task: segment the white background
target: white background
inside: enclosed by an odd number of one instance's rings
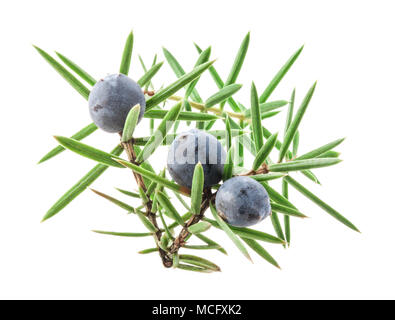
[[[15,1],[0,3],[1,56],[0,63],[1,144],[0,249],[0,298],[64,298],[179,299],[206,298],[210,299],[345,298],[395,298],[393,233],[395,220],[394,203],[394,80],[395,62],[393,1],[105,1]],[[186,70],[191,70],[197,57],[193,41],[205,48],[212,44],[212,57],[217,58],[216,67],[222,77],[226,77],[242,38],[251,30],[250,48],[238,82],[245,85],[236,97],[248,106],[250,82],[254,79],[260,93],[280,67],[296,49],[305,44],[304,52],[270,99],[288,99],[293,87],[297,89],[297,105],[314,81],[318,81],[315,95],[302,123],[300,152],[304,152],[346,135],[346,142],[339,148],[345,161],[338,166],[317,171],[323,186],[316,186],[302,176],[298,179],[336,208],[360,228],[362,234],[352,232],[292,189],[290,197],[311,218],[303,221],[292,219],[292,243],[289,251],[272,244],[264,245],[280,263],[282,270],[278,270],[253,254],[254,264],[249,263],[219,230],[209,230],[210,235],[229,251],[228,257],[215,252],[201,253],[221,265],[223,272],[208,275],[163,269],[157,254],[141,256],[136,251],[152,246],[152,239],[117,238],[95,234],[89,230],[142,231],[139,221],[87,190],[58,215],[41,225],[40,220],[52,203],[95,164],[68,151],[41,166],[35,163],[55,144],[52,135],[71,135],[90,122],[87,104],[30,46],[35,44],[52,53],[57,50],[77,62],[97,78],[117,72],[125,39],[132,28],[135,34],[135,48],[130,76],[136,78],[143,74],[135,53],[141,54],[149,65],[156,52],[163,61],[162,45],[174,53]],[[115,195],[114,187],[133,188],[131,173],[125,170],[111,169],[93,184],[96,189]],[[117,142],[118,136],[98,132],[84,141],[109,151]],[[217,90],[207,73],[197,87],[205,99]],[[169,83],[176,78],[166,64],[155,79],[156,86]],[[285,112],[265,123],[272,130],[282,132]],[[163,147],[151,159],[156,169],[163,168],[167,152]],[[274,233],[268,219],[257,228]],[[138,135],[147,135],[146,122],[139,127]]]

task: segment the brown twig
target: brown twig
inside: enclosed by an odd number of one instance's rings
[[[245,173],[239,174],[239,176],[248,176],[260,174],[265,174],[269,173],[268,165],[265,163],[263,163],[260,168],[259,168],[256,170],[251,170]]]
[[[145,203],[146,213],[147,217],[156,228],[157,230],[154,235],[155,241],[157,245],[162,262],[165,267],[170,268],[172,265],[172,259],[167,253],[167,252],[160,248],[158,244],[159,244],[162,234],[162,232],[159,227],[156,220],[156,214],[152,212],[152,202],[148,197],[148,201]],[[136,154],[133,145],[133,140],[129,140],[129,141],[121,143],[127,155],[130,162],[137,165],[139,164],[136,161]],[[141,189],[146,193],[147,189],[143,179],[141,175],[133,171],[133,174],[135,178],[136,182]]]
[[[210,202],[214,200],[216,194],[212,194],[210,188],[208,188],[204,190],[203,198],[199,214],[198,215],[194,215],[186,222],[177,238],[174,240],[172,245],[169,251],[172,254],[176,253],[181,247],[185,245],[186,241],[186,239],[190,234],[189,230],[187,229],[192,225],[198,223],[204,216],[205,211],[206,211],[210,204]]]

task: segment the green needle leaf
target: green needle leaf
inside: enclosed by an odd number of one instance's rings
[[[147,254],[155,252],[157,252],[160,250],[157,248],[147,248],[149,249],[145,249],[138,252],[140,254]]]
[[[262,181],[261,183],[265,188],[269,195],[271,200],[274,201],[279,204],[296,209],[296,208],[289,200],[279,193],[274,189],[267,184],[266,182]]]
[[[277,101],[268,102],[259,104],[259,107],[261,115],[268,112],[278,109],[288,104],[288,102],[284,100],[275,100]],[[245,111],[244,114],[246,118],[250,118],[251,116],[251,110],[249,109]]]
[[[198,77],[188,85],[186,91],[185,95],[185,99],[189,99],[188,98],[193,92],[195,97],[196,95],[200,103],[201,99],[196,90],[195,91],[195,87],[200,78],[201,77]],[[200,65],[204,63],[208,62],[211,52],[211,46],[201,53],[195,65],[195,68]]]
[[[212,114],[202,113],[187,111],[181,111],[177,119],[177,120],[190,121],[206,121],[215,120],[221,118],[216,115]],[[167,110],[155,109],[151,109],[151,110],[145,113],[144,116],[145,118],[158,119],[162,119],[166,116],[169,111]]]
[[[280,113],[280,111],[273,111],[271,112],[267,112],[261,113],[261,118],[262,120],[265,119],[273,117]]]
[[[226,128],[226,146],[228,151],[229,151],[232,145],[232,131],[230,122],[229,117],[230,116],[226,115],[226,120],[225,124]]]
[[[269,137],[269,138],[259,151],[256,156],[253,164],[253,170],[258,170],[258,169],[265,161],[270,154],[277,140],[278,134],[279,133],[276,133]]]
[[[157,213],[158,211],[158,202],[155,192],[153,195],[152,205],[151,212],[153,213]]]
[[[292,143],[292,152],[294,156],[296,156],[298,151],[299,143],[300,139],[300,135],[299,130],[295,133]]]
[[[163,47],[162,49],[165,57],[170,66],[178,78],[182,77],[185,73],[184,69],[182,67],[176,59],[167,49]]]
[[[294,53],[279,71],[271,81],[258,100],[262,103],[262,102],[266,102],[267,100],[285,75],[299,56],[303,49],[303,45],[299,50]]]
[[[122,193],[128,196],[135,198],[140,198],[140,195],[137,193],[131,192],[123,189],[117,188],[115,189]]]
[[[262,148],[263,144],[263,137],[262,132],[261,117],[258,99],[257,91],[254,83],[252,83],[251,88],[251,113],[252,127],[254,138],[256,150],[260,150]]]
[[[233,95],[238,91],[241,89],[242,85],[238,84],[233,84],[226,86],[221,89],[216,93],[208,98],[205,103],[205,108],[210,108],[217,104],[218,104],[226,100]]]
[[[234,150],[234,146],[233,146],[228,150],[227,154],[226,163],[224,164],[223,175],[223,181],[225,181],[229,179],[233,176],[233,170],[234,166],[233,159]]]
[[[115,160],[126,167],[129,168],[145,177],[157,183],[162,185],[167,188],[174,191],[185,195],[190,196],[190,189],[186,188],[168,180],[167,179],[157,175],[156,174],[141,167],[124,160],[117,159],[113,159]]]
[[[220,218],[216,210],[212,204],[210,202],[210,208],[213,215],[216,221],[220,227],[228,236],[236,246],[246,258],[252,262],[251,258],[249,255],[247,250],[239,239],[233,232],[229,226]]]
[[[283,172],[296,171],[310,169],[319,168],[334,165],[342,161],[342,160],[335,158],[312,158],[314,159],[298,160],[290,161],[285,163],[269,164],[268,169],[273,172]]]
[[[148,187],[145,193],[149,198],[153,193],[154,191],[158,189],[159,191],[161,187],[159,186],[158,185],[156,182],[152,182]],[[165,173],[163,169],[160,173],[160,176],[165,177]]]
[[[141,56],[142,55],[138,55],[138,58],[142,67],[145,73],[146,71],[147,73],[147,69],[145,64]]]
[[[44,221],[50,218],[59,212],[96,180],[108,167],[108,165],[98,164],[91,170],[82,178],[70,189],[50,208],[44,217],[42,221]],[[115,156],[119,156],[123,150],[119,145],[114,149],[110,152]]]
[[[128,75],[130,67],[131,58],[133,49],[133,43],[134,39],[133,32],[130,32],[125,44],[123,53],[120,67],[119,72],[123,74]]]
[[[124,167],[112,159],[115,157],[111,154],[92,147],[82,143],[76,140],[65,137],[58,136],[53,137],[64,147],[82,156],[98,162],[107,165],[115,167],[121,168]]]
[[[253,175],[249,177],[258,181],[258,182],[263,181],[275,180],[276,179],[282,178],[287,175],[283,173],[266,173],[268,174],[263,174]]]
[[[157,190],[156,195],[155,195],[161,206],[165,209],[168,214],[168,216],[172,218],[174,220],[180,225],[183,226],[184,224],[184,222],[182,218],[179,214],[175,207],[172,204],[168,198],[163,192]]]
[[[215,250],[221,248],[219,245],[184,245],[183,247],[184,249],[201,250]]]
[[[146,144],[143,149],[137,157],[136,162],[141,162],[146,160],[153,154],[157,147],[161,145],[165,138],[167,134],[177,119],[182,107],[182,103],[178,103],[169,110],[157,128],[157,129],[151,137]]]
[[[293,216],[301,218],[307,218],[307,216],[300,212],[298,210],[291,207],[286,206],[274,203],[271,203],[271,207],[274,211],[282,213],[286,215]]]
[[[286,154],[291,143],[295,135],[299,125],[302,119],[311,99],[313,95],[316,86],[315,82],[306,95],[293,120],[289,127],[285,136],[284,139],[283,143],[280,149],[279,162],[281,162]]]
[[[291,95],[290,101],[289,104],[288,111],[286,119],[284,134],[284,136],[285,136],[288,129],[292,121],[293,115],[294,106],[295,96],[295,92],[296,90],[294,89]]]
[[[91,231],[100,234],[117,236],[122,237],[141,237],[152,236],[152,233],[133,233],[119,232],[103,231],[97,230],[93,230]]]
[[[332,150],[325,152],[318,156],[318,158],[328,158],[333,157],[335,158],[340,156],[340,153]]]
[[[75,134],[71,136],[72,139],[77,140],[81,140],[97,130],[97,126],[93,123],[92,123],[82,129]],[[52,158],[65,150],[66,149],[62,146],[59,145],[53,149],[40,159],[39,164]]]
[[[160,219],[161,219],[161,221],[168,239],[172,239],[172,235],[170,229],[169,229],[167,224],[166,223],[162,213],[161,210],[158,210]]]
[[[181,269],[183,270],[196,272],[207,273],[212,273],[213,271],[213,270],[205,268],[198,267],[185,264],[178,263],[177,269]]]
[[[157,230],[156,228],[150,220],[148,220],[148,218],[141,213],[139,212],[137,212],[137,214],[140,219],[146,228],[153,233],[157,232]]]
[[[138,82],[138,83],[140,86],[145,88],[145,90],[149,90],[147,89],[149,88],[153,89],[153,86],[150,80],[151,80],[152,76],[150,76],[148,80],[144,80],[144,82],[142,85],[140,82],[141,78]],[[156,70],[155,70],[154,74],[158,71],[163,64],[163,62],[156,64],[157,59],[157,55],[155,55],[154,58],[152,65],[150,70],[154,70],[154,67],[158,69]],[[146,74],[146,75],[143,76],[143,78],[150,73],[147,70],[147,69],[140,55],[138,55],[139,60],[143,69]]]
[[[127,213],[136,213],[137,210],[133,207],[115,198],[103,193],[91,188],[91,191],[116,205],[125,210],[129,212]]]
[[[36,46],[33,46],[44,59],[63,77],[70,85],[86,99],[88,99],[90,93],[89,89],[84,86],[78,79],[67,70],[59,63],[47,53],[43,50]]]
[[[275,259],[257,242],[254,240],[246,238],[242,238],[243,241],[252,249],[257,253],[264,259],[271,264],[280,269],[281,269],[279,265]]]
[[[270,217],[271,219],[272,224],[277,236],[284,241],[285,241],[285,239],[281,224],[279,220],[278,214],[274,211],[272,211],[272,213]],[[285,245],[286,244],[282,245],[285,246]]]
[[[170,243],[171,246],[171,241],[172,237],[169,238],[167,235],[168,234],[163,234],[160,240],[159,245],[160,248],[166,251],[167,251]]]
[[[180,254],[179,256],[180,262],[182,262],[209,269],[213,271],[220,271],[220,268],[214,263],[206,259],[196,256],[192,255]]]
[[[262,241],[270,243],[279,244],[285,244],[284,240],[280,239],[279,238],[261,231],[256,230],[248,228],[237,227],[229,226],[232,231],[239,236]],[[204,221],[206,221],[216,228],[217,228],[221,229],[220,225],[215,221],[211,219],[207,218],[204,218]]]
[[[360,232],[353,224],[338,212],[315,195],[291,177],[288,176],[284,178],[284,179],[297,190],[305,196],[324,210],[328,213],[333,217],[348,227],[355,231]]]
[[[85,81],[89,84],[93,86],[96,82],[96,80],[90,75],[80,67],[72,61],[63,55],[58,52],[55,52],[59,58],[63,61],[66,66],[67,66],[72,70]]]
[[[139,186],[138,189],[140,196],[141,199],[144,205],[148,203],[149,201],[148,197],[143,188]],[[150,186],[151,188],[152,183]]]
[[[178,252],[177,252],[173,254],[173,268],[178,268],[179,264],[179,256]]]
[[[196,164],[194,171],[192,183],[191,194],[191,213],[196,215],[200,214],[200,209],[202,201],[202,197],[204,185],[204,173],[203,168],[200,162]]]
[[[285,236],[288,246],[290,246],[291,234],[291,227],[290,216],[286,215],[284,215],[284,222]],[[288,184],[283,178],[282,183],[282,194],[287,200],[288,198]]]
[[[189,232],[190,232],[193,234],[198,234],[207,231],[211,226],[212,225],[208,222],[204,221],[201,221],[188,227]],[[219,245],[216,246],[220,247]],[[217,247],[216,249],[218,249]]]
[[[214,66],[211,66],[209,69],[209,71],[211,74],[214,80],[218,87],[218,88],[222,88],[224,85],[224,83],[217,72]],[[202,49],[195,43],[194,42],[195,47],[197,50],[200,55],[202,53]]]
[[[340,144],[345,140],[345,138],[341,138],[331,142],[325,145],[313,150],[298,157],[294,160],[299,160],[315,158],[322,155],[324,153],[334,148]]]
[[[152,108],[168,98],[180,89],[198,77],[208,68],[216,61],[211,61],[198,66],[189,73],[184,75],[172,84],[156,93],[156,94],[146,101],[146,112]]]
[[[157,60],[157,56],[159,55],[155,54],[152,64],[152,66],[156,64]]]
[[[143,87],[151,81],[151,80],[156,74],[162,66],[164,62],[160,62],[160,63],[153,65],[140,79],[136,82],[141,86],[139,87]]]
[[[241,135],[239,138],[240,143],[244,145],[243,146],[247,148],[254,157],[256,156],[256,149],[255,144],[250,138],[248,135],[244,134],[245,135]],[[232,122],[230,122],[232,126],[233,129],[237,128],[234,126]],[[230,117],[229,119],[231,119]]]
[[[127,117],[125,121],[122,137],[122,142],[126,142],[132,139],[133,134],[136,126],[137,125],[140,112],[140,106],[141,105],[137,104],[130,110]]]
[[[218,243],[214,241],[202,234],[195,234],[195,236],[199,238],[201,240],[206,243],[210,246],[219,246],[219,248],[217,250],[226,255],[228,255],[227,254],[226,250],[221,247]]]
[[[248,31],[248,33],[243,40],[236,56],[231,70],[225,83],[225,86],[235,83],[236,80],[239,74],[243,64],[248,49],[250,38],[250,34]]]

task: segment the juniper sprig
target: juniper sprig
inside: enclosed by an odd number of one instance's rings
[[[180,252],[186,250],[215,250],[227,254],[222,246],[205,235],[206,230],[218,229],[224,232],[245,257],[251,260],[248,247],[271,264],[279,268],[279,263],[261,246],[262,242],[289,246],[291,238],[291,218],[303,218],[307,216],[289,200],[289,187],[293,188],[347,227],[359,231],[351,222],[294,178],[294,172],[298,172],[319,185],[319,180],[311,170],[340,163],[339,154],[335,149],[345,139],[337,139],[301,155],[297,155],[299,142],[299,128],[316,88],[316,82],[307,92],[299,107],[295,109],[295,89],[288,100],[269,101],[271,95],[302,52],[303,47],[297,50],[281,68],[260,95],[253,81],[250,88],[249,108],[236,99],[236,94],[242,87],[237,80],[247,54],[250,38],[249,32],[242,42],[227,78],[221,78],[215,67],[214,60],[210,60],[211,46],[204,50],[195,44],[198,54],[194,68],[187,73],[173,54],[163,47],[164,57],[178,79],[156,91],[152,81],[164,63],[157,61],[157,54],[149,69],[139,55],[139,60],[145,73],[135,82],[128,77],[133,49],[134,35],[130,32],[125,44],[118,74],[109,76],[97,82],[88,72],[60,53],[56,52],[60,62],[43,50],[35,46],[38,52],[89,104],[91,116],[94,121],[70,137],[54,136],[59,145],[47,153],[38,163],[45,162],[67,149],[96,162],[95,166],[62,196],[45,214],[43,221],[56,215],[85,190],[109,168],[126,169],[124,174],[133,174],[138,192],[116,188],[121,194],[142,203],[135,206],[93,189],[94,193],[139,218],[148,232],[123,232],[92,230],[100,234],[124,237],[154,237],[156,247],[140,250],[141,254],[158,252],[165,267],[207,273],[221,270],[216,264],[201,257]],[[99,128],[109,132],[118,132],[120,137],[112,151],[108,152],[80,142]],[[166,173],[166,166],[159,172],[150,165],[149,159],[158,148],[170,146],[167,166],[171,178]],[[263,125],[263,120],[277,115],[286,104],[288,108],[285,126],[272,132]],[[207,70],[217,86],[206,99],[198,92],[199,77]],[[250,227],[270,215],[275,236]],[[150,135],[141,135],[138,126],[140,120],[149,121]],[[246,149],[254,157],[252,168],[245,168]],[[179,135],[180,122],[197,128]],[[191,148],[193,156],[192,162],[179,162]],[[282,191],[277,191],[271,184],[271,180],[282,180]],[[283,140],[278,139],[280,130],[284,132]],[[196,244],[191,242],[195,238],[201,241]],[[211,129],[216,125],[224,129]],[[172,200],[169,191],[176,196]],[[210,210],[213,218],[207,217]]]

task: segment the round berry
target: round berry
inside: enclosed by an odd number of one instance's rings
[[[144,94],[140,86],[134,81],[125,75],[121,74],[114,74],[106,77],[95,84],[89,96],[89,101],[88,99],[90,115],[94,123],[103,130],[109,132],[122,132],[126,118],[131,108],[137,104],[140,104],[140,112],[138,121],[140,121],[143,116],[145,109],[145,99]]]
[[[209,187],[219,183],[222,179],[223,171],[226,158],[226,153],[220,142],[213,136],[203,131],[195,129],[193,129],[187,132],[182,133],[175,138],[170,147],[167,160],[167,166],[170,174],[177,183],[190,189],[191,188],[195,165],[199,162],[201,163],[204,171],[204,187]]]
[[[253,226],[271,214],[270,200],[267,192],[263,186],[252,178],[245,176],[237,176],[225,181],[219,189],[216,195],[216,208],[219,215],[228,223],[233,226],[242,227]]]

